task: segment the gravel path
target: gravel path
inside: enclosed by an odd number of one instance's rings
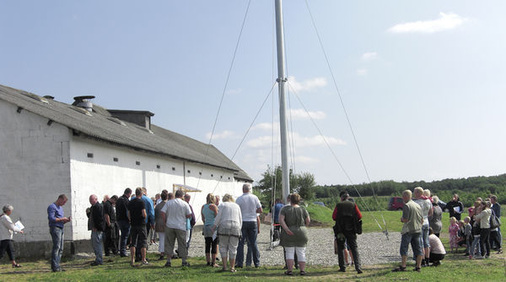
[[[382,263],[396,262],[400,261],[399,249],[401,236],[399,232],[389,233],[389,241],[384,234],[380,232],[358,235],[359,254],[363,265],[372,265]],[[320,228],[314,227],[309,229],[309,241],[306,249],[307,263],[310,265],[338,265],[338,257],[334,254],[333,241],[333,230],[330,228]],[[258,244],[260,251],[260,259],[261,265],[284,265],[283,252],[283,248],[280,246],[269,251],[269,225],[262,224],[260,233],[258,239]],[[201,234],[201,231],[196,230],[193,235],[189,252],[191,257],[204,256],[204,238]]]
[[[399,249],[401,237],[400,232],[393,232],[389,234],[389,241],[382,232],[378,232],[358,235],[358,247],[362,265],[370,265],[400,261]],[[322,265],[327,266],[338,265],[338,257],[334,254],[333,239],[333,231],[331,227],[325,228],[313,227],[309,229],[309,241],[306,249],[307,265]],[[260,259],[261,265],[284,265],[283,248],[279,246],[269,250],[269,243],[270,225],[262,224],[260,233],[258,237],[258,244],[260,252]],[[189,254],[190,257],[203,257],[205,244],[201,226],[197,226],[193,233]],[[153,253],[158,253],[158,244],[149,245],[148,252]],[[81,253],[77,256],[84,257],[93,257],[93,253]],[[411,250],[407,257],[412,255]]]

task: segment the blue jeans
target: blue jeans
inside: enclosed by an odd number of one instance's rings
[[[411,244],[412,250],[415,257],[417,256],[421,256],[423,255],[423,251],[421,233],[404,233],[406,234],[402,234],[401,240],[400,253],[401,256],[407,256],[408,248],[409,248],[409,244]]]
[[[50,227],[50,232],[52,239],[53,246],[52,250],[51,261],[51,268],[53,271],[57,271],[61,270],[60,263],[63,252],[64,244],[64,233],[62,228],[56,227]]]
[[[130,224],[128,221],[124,220],[121,220],[117,222],[121,231],[120,246],[120,254],[125,256],[127,255],[126,250],[127,242],[130,232]]]
[[[247,240],[248,250],[251,250],[253,258],[253,262],[256,267],[258,267],[260,263],[259,258],[260,260],[260,255],[257,244],[257,236],[258,232],[257,225],[257,221],[253,222],[243,222],[242,228],[241,233],[242,231],[242,236],[239,242],[236,259],[236,265],[242,267],[244,262],[244,242]]]
[[[103,264],[103,231],[92,231],[91,236],[92,246],[96,257],[94,261],[98,264]]]

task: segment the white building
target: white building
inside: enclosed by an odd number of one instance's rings
[[[10,204],[14,207],[13,220],[20,218],[25,226],[25,235],[14,238],[19,243],[27,243],[33,252],[39,252],[35,246],[51,240],[48,227],[47,208],[50,203],[54,202],[59,194],[65,194],[70,198],[64,207],[65,215],[72,216],[72,221],[65,228],[65,240],[76,244],[71,244],[74,250],[80,240],[89,240],[91,234],[87,229],[87,218],[84,210],[89,206],[88,196],[95,193],[100,199],[103,195],[122,195],[125,188],[147,187],[149,198],[165,189],[172,191],[173,184],[183,184],[197,188],[203,191],[192,193],[192,205],[198,217],[207,193],[240,195],[243,182],[253,182],[250,177],[215,147],[151,124],[153,113],[142,111],[107,110],[90,102],[91,97],[77,97],[73,105],[59,102],[48,96],[43,97],[23,91],[0,85],[0,205]],[[45,254],[51,251],[44,247]]]

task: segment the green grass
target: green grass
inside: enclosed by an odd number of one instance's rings
[[[149,281],[170,280],[191,281],[214,281],[218,280],[241,281],[285,280],[295,278],[283,275],[283,271],[279,266],[273,267],[263,266],[258,269],[252,268],[239,269],[237,273],[220,272],[215,268],[206,267],[205,257],[190,258],[191,267],[180,267],[181,260],[173,260],[173,268],[163,268],[164,261],[157,261],[158,257],[154,254],[147,254],[151,265],[133,268],[129,264],[128,259],[117,257],[99,267],[90,267],[91,259],[77,259],[64,261],[62,265],[66,272],[58,273],[51,273],[48,259],[30,262],[19,260],[23,267],[19,269],[12,269],[4,258],[0,267],[0,281],[43,281],[54,280],[77,281]],[[448,254],[440,267],[433,267],[423,268],[421,273],[412,272],[413,262],[408,262],[408,271],[399,273],[390,272],[398,264],[383,264],[364,267],[364,273],[360,276],[351,270],[345,273],[337,273],[338,267],[316,266],[310,265],[306,268],[309,275],[305,278],[318,281],[353,280],[374,280],[381,281],[400,280],[455,281],[504,281],[506,276],[506,256],[493,254],[491,259],[470,261],[460,253],[456,254]],[[363,229],[365,233],[382,231],[376,223],[375,219],[384,227],[383,218],[387,224],[389,232],[400,232],[402,225],[400,219],[401,211],[376,211],[374,212],[363,212]],[[310,213],[313,221],[321,222],[329,228],[333,225],[331,209],[316,205],[309,205],[307,209]],[[448,251],[448,213],[443,213],[443,226],[442,239]]]
[[[54,280],[77,281],[151,281],[170,280],[191,281],[240,281],[287,280],[293,278],[283,275],[283,271],[280,267],[240,268],[237,273],[219,272],[219,269],[205,266],[205,261],[203,257],[189,259],[192,267],[180,267],[180,260],[174,260],[172,268],[163,268],[164,261],[156,261],[156,254],[149,254],[151,265],[134,268],[130,267],[127,259],[117,257],[101,266],[95,267],[90,266],[91,259],[78,259],[67,261],[62,264],[67,272],[55,273],[50,272],[50,266],[47,260],[23,263],[23,267],[15,270],[6,264],[0,265],[0,281],[45,281]],[[320,281],[333,281],[337,279],[350,280],[375,280],[379,281],[402,280],[453,281],[504,281],[505,275],[505,256],[494,255],[492,259],[470,261],[460,254],[450,254],[443,261],[441,266],[436,268],[431,267],[423,268],[421,274],[411,271],[412,266],[408,265],[408,271],[400,273],[391,273],[396,264],[388,264],[369,266],[364,267],[364,272],[361,276],[350,270],[345,273],[337,273],[337,267],[307,266],[308,279]]]

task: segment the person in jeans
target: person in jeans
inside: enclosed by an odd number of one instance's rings
[[[411,244],[413,252],[416,257],[416,266],[414,271],[420,272],[421,268],[421,263],[423,256],[423,251],[421,235],[423,219],[422,210],[420,206],[411,200],[412,194],[411,190],[405,190],[402,194],[403,201],[405,202],[401,219],[400,219],[404,224],[401,233],[402,234],[401,241],[400,252],[402,260],[401,265],[392,271],[397,272],[406,270],[407,260],[407,253],[409,244]]]
[[[60,194],[55,202],[48,206],[47,210],[48,216],[49,227],[53,245],[52,249],[51,258],[51,268],[53,272],[65,271],[60,266],[61,257],[63,253],[64,243],[64,224],[71,221],[71,217],[64,217],[63,204],[64,206],[68,199],[65,194]]]
[[[254,267],[259,267],[260,263],[260,255],[257,243],[258,226],[257,225],[257,213],[262,213],[263,211],[258,197],[251,193],[252,188],[251,184],[248,183],[243,185],[243,194],[235,201],[241,209],[243,223],[241,232],[242,236],[239,242],[236,259],[236,268],[242,268],[244,261],[244,243],[247,239],[248,249],[252,251]]]
[[[422,187],[415,187],[414,190],[414,202],[420,206],[422,210],[423,221],[422,228],[422,234],[421,232],[422,238],[423,250],[425,258],[422,262],[422,266],[429,266],[430,245],[429,240],[429,217],[433,215],[433,206],[430,200],[424,197],[424,191]]]
[[[120,257],[126,257],[128,256],[126,252],[127,241],[130,233],[130,224],[128,216],[128,205],[132,192],[131,188],[126,188],[123,195],[117,200],[116,205],[116,216],[117,222],[121,232],[120,245]]]
[[[92,220],[92,230],[91,237],[92,245],[95,255],[95,261],[90,264],[93,266],[103,265],[103,234],[105,227],[104,215],[103,208],[102,204],[98,200],[96,195],[92,194],[89,198],[89,201],[92,206],[91,209],[91,213],[90,217]]]

